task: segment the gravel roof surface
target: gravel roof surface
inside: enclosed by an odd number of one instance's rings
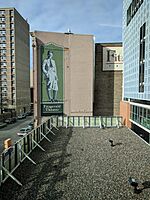
[[[150,200],[150,146],[144,142],[131,131],[126,128],[119,128],[121,129],[113,128],[104,129],[92,128],[67,128],[69,129],[62,128],[58,131],[55,130],[56,136],[48,135],[48,137],[53,141],[50,143],[44,139],[41,144],[46,151],[44,152],[37,148],[30,154],[31,158],[38,164],[34,165],[26,159],[19,167],[14,174],[23,185],[22,187],[18,186],[15,182],[9,179],[0,187],[0,198],[3,200],[78,200]],[[144,187],[139,194],[134,193],[133,187],[129,185],[128,180],[130,176],[138,180],[142,189],[142,183],[144,183]],[[114,147],[110,145],[109,139],[114,140]]]

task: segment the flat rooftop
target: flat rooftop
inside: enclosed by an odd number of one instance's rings
[[[133,132],[126,128],[119,128],[121,129],[113,128],[104,129],[94,128],[70,128],[66,129],[61,127],[59,131],[55,130],[56,135],[54,137],[50,134],[47,136],[52,140],[52,144],[45,140],[41,141],[41,146],[46,150],[45,152],[41,151],[38,147],[30,154],[31,158],[38,164],[34,165],[28,160],[25,160],[14,173],[15,177],[24,185],[22,187],[18,186],[13,180],[9,179],[0,187],[0,199],[28,200],[150,200],[150,146],[137,136]],[[129,185],[128,180],[130,176],[138,180],[140,183],[144,183],[145,188],[141,191],[140,195],[133,192],[133,187]],[[114,140],[114,145],[112,148],[108,139]]]

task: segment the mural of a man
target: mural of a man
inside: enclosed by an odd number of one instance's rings
[[[53,54],[49,49],[47,53],[47,58],[43,61],[42,68],[46,78],[47,90],[47,92],[49,100],[53,102],[53,101],[57,101],[58,85],[58,81],[56,65],[55,60],[53,58]]]

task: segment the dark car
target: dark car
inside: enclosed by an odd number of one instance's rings
[[[5,123],[9,124],[14,123],[13,119],[11,118],[7,118],[5,121]]]
[[[13,124],[14,123],[17,121],[17,117],[12,117]]]

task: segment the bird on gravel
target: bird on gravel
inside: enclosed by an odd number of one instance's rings
[[[114,140],[109,139],[109,141],[111,144],[111,146],[114,146],[113,141]]]
[[[134,188],[134,193],[138,194],[142,192],[142,187],[141,189],[137,186],[139,186],[138,180],[137,182],[134,178],[129,177],[128,181],[130,185]]]

